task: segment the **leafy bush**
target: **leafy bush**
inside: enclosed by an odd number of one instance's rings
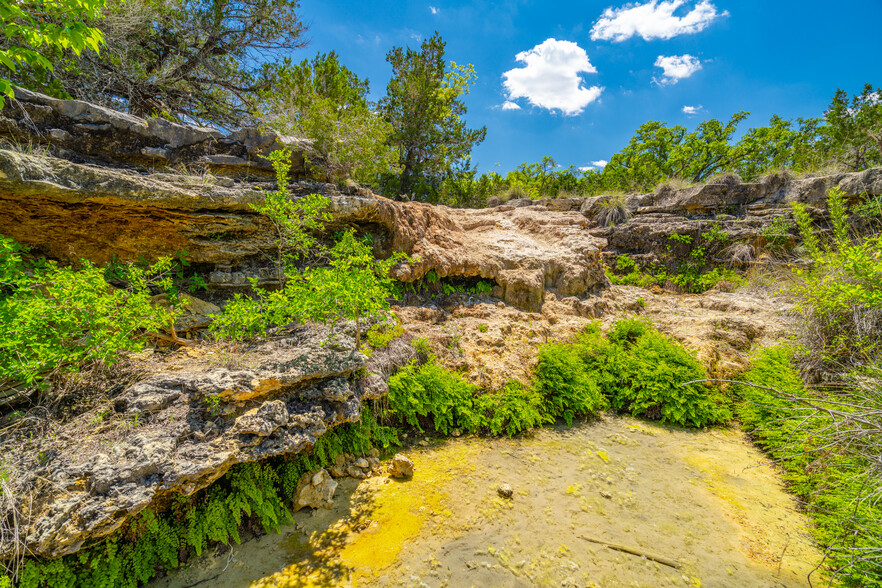
[[[596,381],[588,371],[576,346],[559,343],[547,343],[539,349],[538,363],[534,375],[534,389],[544,398],[544,412],[554,418],[561,417],[570,425],[576,416],[584,416],[591,415],[607,407],[607,403]]]
[[[614,324],[612,329],[609,333],[609,338],[612,342],[624,345],[633,345],[641,338],[653,330],[650,324],[644,320],[636,319],[619,319]]]
[[[480,394],[475,397],[475,410],[482,422],[482,429],[494,436],[505,434],[510,437],[529,429],[555,421],[550,416],[542,411],[543,400],[540,394],[530,387],[516,381],[510,381],[499,391]]]
[[[882,338],[882,236],[876,234],[853,243],[849,238],[847,213],[842,193],[835,188],[827,195],[833,230],[833,239],[826,243],[815,229],[806,208],[798,203],[793,206],[805,250],[811,257],[814,266],[809,270],[796,270],[801,280],[790,289],[790,294],[794,296],[798,313],[803,321],[805,342],[811,356],[817,357],[825,364],[848,361],[852,358],[872,357],[879,352]]]
[[[707,383],[682,384],[706,378],[705,370],[694,356],[677,343],[656,331],[645,332],[629,349],[624,361],[624,385],[618,387],[610,399],[611,406],[617,410],[630,412],[633,416],[643,416],[679,425],[699,427],[728,420],[732,418],[720,393]]]
[[[810,529],[828,554],[826,564],[844,585],[859,587],[882,585],[882,569],[875,561],[882,552],[882,504],[878,501],[880,472],[874,464],[878,459],[881,429],[879,392],[882,388],[882,368],[869,368],[846,380],[848,386],[842,391],[826,391],[806,390],[793,364],[794,350],[786,346],[762,350],[752,358],[751,369],[743,375],[743,380],[762,387],[738,386],[737,413],[744,427],[783,468],[788,485],[804,502],[815,523]]]
[[[27,385],[39,384],[52,372],[58,370],[77,370],[91,362],[114,363],[122,352],[142,350],[146,333],[174,324],[175,311],[151,306],[151,284],[169,289],[172,284],[168,273],[172,267],[172,258],[163,258],[148,268],[133,266],[123,268],[128,287],[116,289],[105,280],[105,270],[84,261],[80,269],[58,266],[55,262],[27,263],[22,259],[23,249],[10,239],[0,236],[0,381],[22,382]]]
[[[389,406],[388,416],[397,421],[417,428],[422,431],[423,425],[430,420],[434,429],[446,435],[456,428],[468,431],[478,431],[482,425],[480,419],[474,408],[474,395],[478,387],[468,382],[460,375],[446,369],[431,359],[428,363],[418,366],[413,362],[402,368],[390,378],[387,399]]]

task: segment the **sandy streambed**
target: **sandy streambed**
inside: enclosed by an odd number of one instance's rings
[[[822,558],[805,531],[808,523],[768,466],[752,467],[763,462],[763,456],[736,430],[683,431],[628,418],[608,418],[567,428],[545,429],[526,439],[458,439],[408,452],[417,466],[413,481],[400,482],[378,477],[359,482],[348,478],[342,481],[334,509],[295,513],[295,524],[283,528],[282,533],[246,542],[227,553],[206,555],[153,584],[157,587],[212,586],[451,586],[636,586],[775,587],[808,586],[807,576]],[[677,568],[603,545],[612,544],[675,564]],[[495,490],[504,482],[515,489],[511,500],[502,499]]]

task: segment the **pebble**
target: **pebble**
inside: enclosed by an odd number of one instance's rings
[[[510,500],[513,496],[513,488],[509,484],[505,483],[500,485],[497,489],[497,493],[502,497]]]
[[[612,498],[612,493],[606,490],[602,490],[601,489],[600,494],[603,498],[610,499]]]

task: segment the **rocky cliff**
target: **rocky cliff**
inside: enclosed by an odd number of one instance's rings
[[[786,305],[757,293],[711,292],[702,296],[672,297],[630,287],[611,287],[604,274],[603,255],[626,253],[650,258],[665,246],[671,232],[696,235],[713,221],[737,239],[757,246],[770,219],[787,214],[786,205],[797,200],[815,206],[819,215],[825,190],[837,184],[850,196],[882,193],[882,170],[798,180],[782,178],[759,184],[724,183],[631,196],[625,202],[632,219],[610,228],[594,221],[603,197],[510,202],[482,210],[464,210],[384,199],[357,188],[315,183],[307,178],[308,143],[248,129],[228,134],[125,115],[91,105],[18,91],[0,114],[0,233],[32,248],[35,253],[63,261],[129,261],[184,251],[218,300],[257,277],[265,286],[274,280],[266,259],[274,252],[270,225],[250,208],[274,185],[263,155],[284,145],[294,145],[299,153],[291,190],[296,196],[319,192],[331,200],[331,230],[350,226],[370,235],[379,256],[403,251],[414,259],[393,269],[398,280],[416,281],[432,271],[440,277],[478,277],[495,282],[493,297],[457,293],[434,301],[421,298],[395,308],[408,338],[426,336],[446,365],[461,369],[470,380],[492,389],[513,378],[528,379],[539,344],[575,334],[589,318],[607,321],[624,314],[645,313],[662,330],[695,350],[714,375],[729,376],[744,367],[750,345],[774,340],[786,331]],[[354,347],[350,324],[331,329],[304,327],[280,330],[267,342],[233,352],[208,344],[138,360],[140,376],[94,410],[53,426],[51,433],[36,440],[9,436],[6,466],[16,481],[26,547],[32,555],[57,556],[77,551],[84,543],[108,535],[133,514],[176,493],[189,494],[212,483],[236,464],[306,450],[330,427],[358,419],[362,401],[386,394],[385,374],[408,360],[412,350],[403,342],[369,359]],[[12,545],[3,543],[0,555],[10,557]]]

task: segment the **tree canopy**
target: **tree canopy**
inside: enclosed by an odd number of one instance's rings
[[[340,63],[335,51],[295,64],[286,58],[282,63],[269,66],[268,74],[272,81],[268,88],[260,93],[258,118],[265,124],[283,133],[309,138],[320,161],[314,168],[325,173],[325,179],[340,181],[350,176],[363,183],[373,183],[380,173],[394,173],[397,164],[395,151],[386,144],[392,129],[368,100],[369,84]]]
[[[3,24],[3,35],[0,39],[0,109],[4,105],[6,97],[13,98],[12,82],[26,81],[25,86],[47,85],[54,71],[53,60],[46,56],[63,51],[71,52],[74,56],[85,58],[84,50],[89,49],[97,54],[104,41],[102,30],[88,25],[84,21],[100,18],[106,0],[35,0],[24,5],[12,0],[0,0],[0,20]]]
[[[403,194],[424,199],[437,199],[443,179],[450,175],[454,164],[468,158],[472,147],[484,140],[486,128],[468,129],[463,118],[467,110],[462,98],[468,91],[476,76],[473,66],[445,62],[445,44],[437,31],[432,37],[422,42],[419,51],[409,48],[395,47],[387,55],[387,61],[392,65],[393,75],[387,86],[386,96],[379,103],[380,110],[392,126],[391,144],[398,152],[400,173],[387,178],[384,188],[391,196]]]
[[[64,94],[143,116],[161,116],[178,120],[232,127],[247,119],[257,90],[265,87],[267,80],[262,62],[305,45],[303,35],[305,28],[295,13],[299,3],[295,0],[108,0],[104,17],[87,23],[102,33],[107,48],[99,54],[86,53],[71,55],[66,46],[43,46],[39,51],[43,58],[56,63],[54,71],[43,79],[14,77],[17,82],[54,94]],[[95,18],[95,11],[80,12],[77,18]],[[73,7],[91,1],[64,0]]]

